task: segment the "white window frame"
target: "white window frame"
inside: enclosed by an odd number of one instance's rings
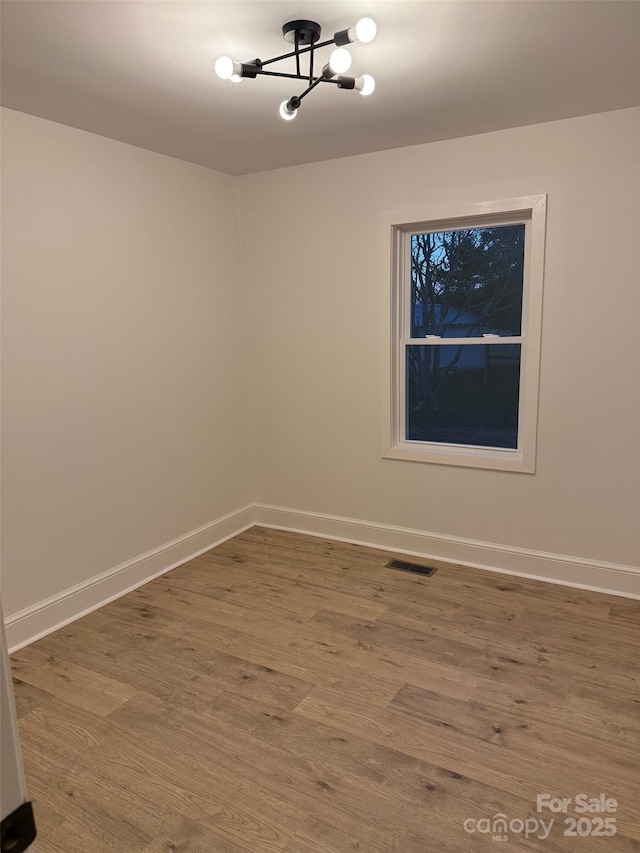
[[[535,473],[543,293],[546,216],[546,193],[490,202],[460,204],[437,208],[386,213],[383,217],[384,272],[383,281],[383,402],[382,457],[392,459],[528,473]],[[525,247],[521,336],[499,338],[501,343],[519,343],[521,347],[521,366],[517,449],[508,449],[407,440],[405,429],[406,395],[406,346],[415,345],[417,339],[410,339],[410,234],[489,227],[510,224],[525,224]],[[439,341],[420,339],[420,344],[441,345],[445,344],[486,345],[487,339],[444,338]]]

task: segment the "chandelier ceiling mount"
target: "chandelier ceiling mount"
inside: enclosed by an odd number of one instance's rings
[[[315,44],[319,39],[321,35],[321,26],[315,22],[306,20],[294,20],[283,25],[283,36],[286,42],[296,45],[296,38],[299,45],[308,45]]]

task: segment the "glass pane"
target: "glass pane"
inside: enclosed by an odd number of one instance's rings
[[[464,344],[459,345],[416,345],[406,347],[407,404],[406,440],[517,449],[519,388],[521,344]]]
[[[525,228],[523,224],[411,235],[411,338],[435,335],[442,337],[480,337],[484,334],[498,334],[502,336],[518,336],[521,332]]]

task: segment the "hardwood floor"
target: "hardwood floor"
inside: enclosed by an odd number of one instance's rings
[[[21,651],[12,658],[28,785],[39,827],[38,853],[256,853],[428,853],[432,851],[523,850],[623,853],[640,850],[640,696],[638,692],[640,602],[442,564],[432,579],[385,569],[390,553],[257,527]],[[588,818],[576,827],[583,832],[603,825],[595,814],[536,812],[537,794],[571,798],[580,793],[617,799],[614,837],[564,836],[566,818]],[[493,841],[482,821],[501,813],[512,823],[503,842]]]

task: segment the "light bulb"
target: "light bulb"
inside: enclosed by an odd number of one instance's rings
[[[288,101],[284,100],[281,104],[279,108],[279,113],[282,119],[289,121],[293,120],[297,115],[297,109],[291,110],[288,105]]]
[[[239,83],[242,82],[244,78],[240,75],[235,73],[229,78],[231,82],[235,83]]]
[[[352,63],[352,59],[351,55],[347,49],[343,47],[339,47],[332,52],[329,61],[330,70],[335,74],[345,74],[350,68]]]
[[[375,89],[375,80],[371,75],[366,74],[356,79],[355,88],[359,91],[361,95],[366,96],[370,95]]]
[[[234,63],[230,56],[221,56],[216,60],[214,68],[216,73],[221,79],[226,80],[230,79],[234,73]]]
[[[362,43],[369,43],[375,38],[377,31],[377,27],[375,23],[371,18],[366,17],[359,20],[356,24],[355,31],[357,39]]]

